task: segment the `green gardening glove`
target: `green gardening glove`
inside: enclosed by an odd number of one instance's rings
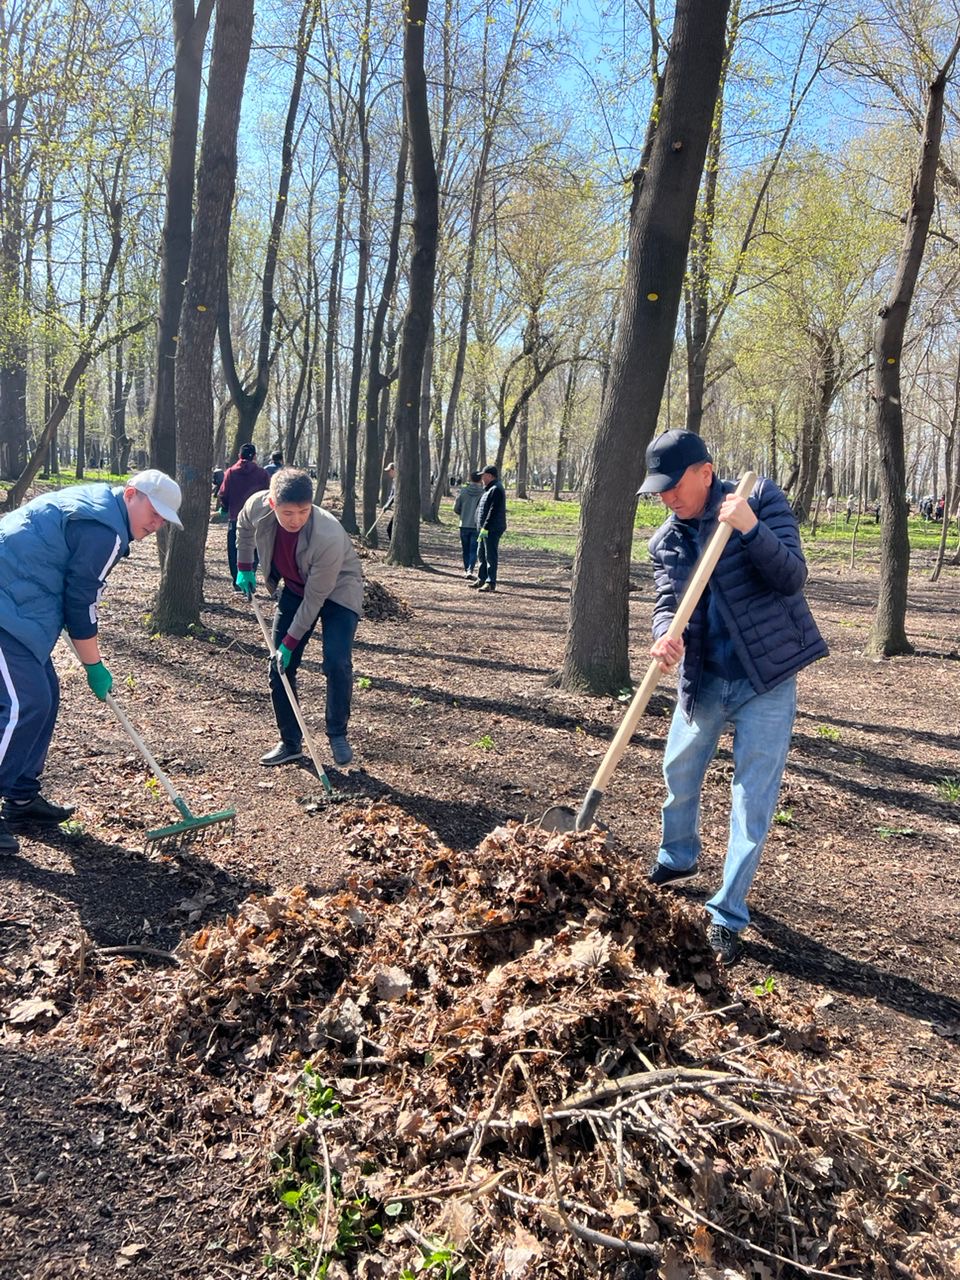
[[[104,701],[112,689],[113,681],[112,674],[101,661],[94,664],[85,664],[85,669],[88,685],[98,699]]]
[[[485,540],[487,539],[489,530],[486,528],[481,528],[478,532],[478,538]]]
[[[285,672],[289,666],[292,656],[292,652],[285,644],[281,643],[277,649],[274,658],[278,672]]]
[[[242,591],[248,600],[252,599],[256,585],[256,570],[238,570],[235,582],[236,587]]]

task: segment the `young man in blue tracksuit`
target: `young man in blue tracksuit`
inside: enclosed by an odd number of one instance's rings
[[[50,656],[62,630],[66,629],[85,668],[88,684],[97,697],[103,701],[114,683],[99,650],[97,606],[108,575],[132,543],[155,533],[166,521],[182,529],[178,514],[181,498],[178,484],[162,472],[152,469],[135,474],[124,486],[113,488],[105,484],[75,486],[40,496],[0,520],[0,797],[0,855],[18,852],[17,830],[30,825],[51,826],[70,818],[74,806],[53,804],[42,796],[40,780],[54,728],[59,704],[59,682]]]
[[[736,496],[732,482],[721,482],[714,474],[710,455],[699,435],[672,429],[649,444],[641,494],[658,494],[671,513],[649,542],[656,587],[651,654],[667,672],[679,664],[679,698],[668,735],[663,766],[667,795],[662,812],[662,843],[649,879],[659,887],[674,884],[698,875],[700,795],[705,774],[726,723],[734,727],[730,828],[721,887],[706,904],[711,920],[708,937],[717,956],[729,965],[739,954],[739,935],[750,921],[746,902],[776,806],[796,711],[796,673],[828,652],[802,593],[807,573],[796,520],[783,492],[769,479],[760,478],[748,499]],[[666,636],[685,585],[705,544],[720,522],[734,530],[681,641]]]

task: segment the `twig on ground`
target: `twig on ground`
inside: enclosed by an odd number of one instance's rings
[[[659,1192],[685,1214],[714,1231],[736,1242],[750,1251],[778,1262],[785,1263],[811,1276],[822,1277],[826,1280],[841,1280],[838,1273],[821,1270],[766,1249],[730,1231],[686,1205],[665,1187],[661,1185]],[[863,1276],[853,1275],[844,1275],[842,1280],[864,1280]]]
[[[587,1227],[569,1218],[561,1206],[559,1210],[565,1224],[577,1241],[626,1253],[652,1261],[659,1261],[661,1254],[659,1246],[626,1240]],[[553,1206],[547,1202],[530,1195],[515,1192],[508,1188],[501,1186],[498,1191],[512,1199],[537,1205],[544,1209],[552,1210]],[[565,1200],[564,1205],[572,1203]]]
[[[319,1240],[318,1252],[309,1280],[316,1280],[326,1252],[326,1235],[332,1214],[333,1204],[333,1196],[331,1184],[331,1170],[328,1147],[322,1127],[317,1125],[316,1132],[321,1146],[324,1168],[324,1188],[325,1194],[324,1215]]]
[[[101,947],[94,948],[102,956],[142,955],[152,958],[161,959],[177,965],[181,963],[179,957],[172,953],[147,946],[139,945],[117,945],[119,946]]]

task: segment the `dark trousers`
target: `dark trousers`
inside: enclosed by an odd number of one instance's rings
[[[58,679],[50,657],[43,661],[7,632],[0,630],[0,796],[14,800],[30,800],[40,792],[40,780],[58,713],[60,694]]]
[[[462,550],[463,563],[465,571],[471,571],[476,563],[477,557],[477,550],[478,532],[476,527],[460,527],[460,535]]]
[[[228,562],[231,580],[231,584],[235,586],[238,571],[237,556],[237,523],[234,519],[228,522],[227,537],[227,546]],[[254,570],[258,564],[258,557],[255,551],[254,556]]]
[[[478,538],[478,572],[477,576],[480,583],[488,581],[495,586],[497,581],[498,555],[499,542],[502,536],[502,531],[489,532],[485,538]]]
[[[326,600],[317,619],[321,627],[323,660],[322,669],[327,681],[325,724],[328,737],[345,736],[350,714],[352,690],[352,645],[359,618],[353,611],[331,600]],[[281,739],[289,744],[302,745],[302,734],[293,709],[272,662],[269,671],[271,698]],[[280,594],[273,624],[273,643],[275,650],[283,640],[301,603],[301,598],[284,585]],[[286,674],[294,694],[298,698],[296,677],[306,645],[315,629],[315,623],[294,649]]]

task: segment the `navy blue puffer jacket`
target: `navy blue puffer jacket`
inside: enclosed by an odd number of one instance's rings
[[[760,478],[748,500],[760,523],[745,536],[734,530],[711,577],[709,588],[749,681],[758,693],[765,692],[829,652],[802,593],[807,575],[796,519],[783,492],[770,479]],[[735,489],[735,483],[714,477],[703,515],[697,520],[679,520],[672,513],[649,541],[657,592],[652,629],[655,640],[667,631],[685,585],[697,561],[702,546],[717,526],[717,513],[724,496]],[[680,706],[688,722],[692,716],[704,663],[704,646],[707,629],[706,595],[696,610],[684,634],[685,651],[679,674]]]

